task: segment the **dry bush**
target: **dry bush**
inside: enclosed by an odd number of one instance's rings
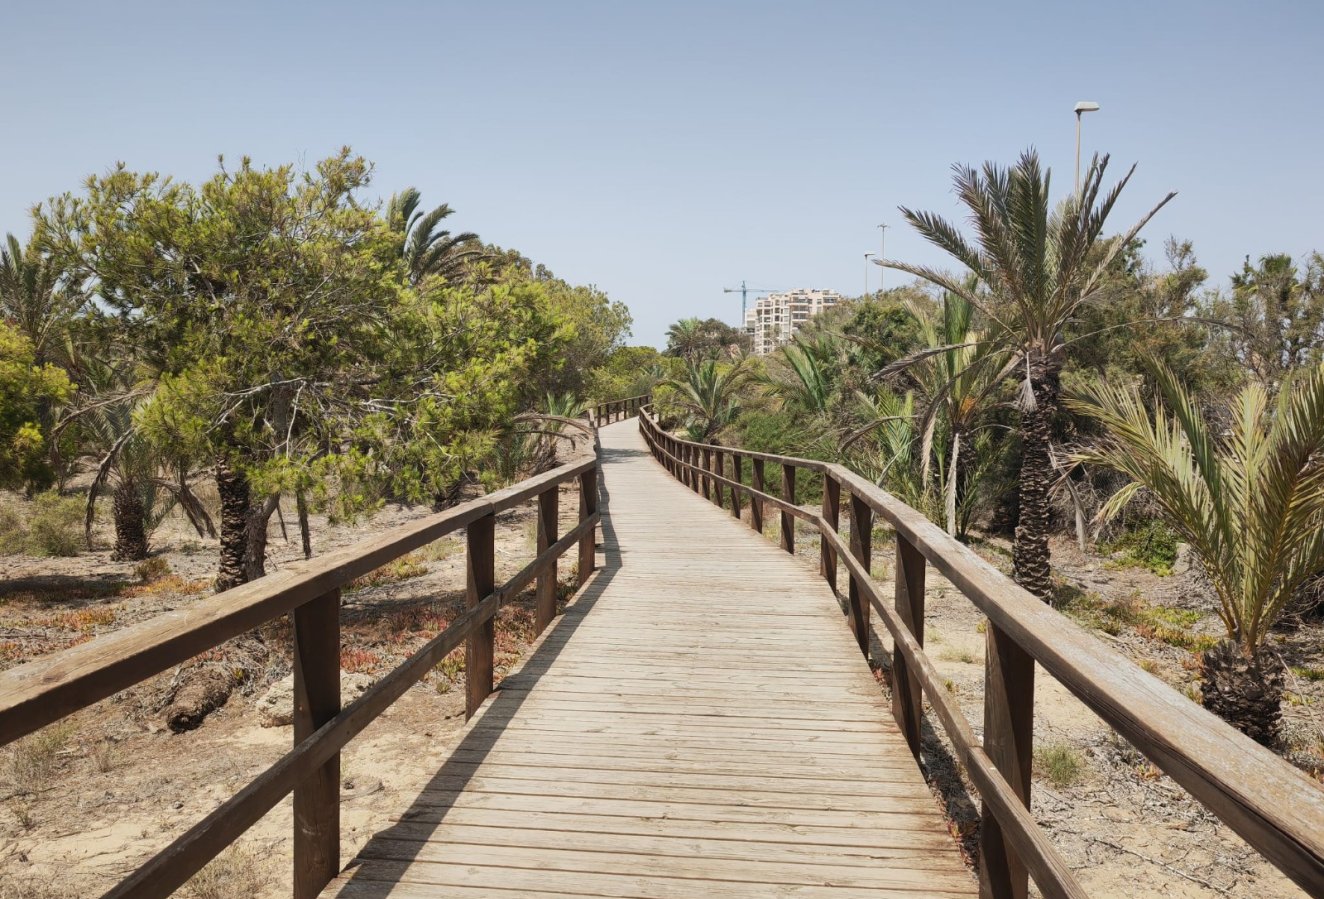
[[[82,500],[76,497],[63,497],[53,491],[38,496],[29,504],[8,495],[0,505],[0,553],[42,556],[76,556],[84,547],[83,519],[85,506]]]
[[[42,790],[55,772],[58,762],[59,754],[67,748],[74,731],[73,725],[66,721],[51,725],[12,744],[9,750],[5,770],[16,794],[29,794]]]
[[[270,853],[262,853],[240,846],[232,846],[216,858],[200,871],[181,888],[180,895],[189,899],[249,899],[269,891],[274,879]]]

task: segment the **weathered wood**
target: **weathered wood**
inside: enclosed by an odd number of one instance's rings
[[[701,463],[704,474],[702,479],[703,485],[703,495],[705,499],[712,500],[712,495],[713,481],[710,475],[712,471],[712,450],[708,447],[701,450],[702,461]]]
[[[751,496],[750,505],[751,512],[750,519],[752,529],[762,534],[764,529],[764,505],[761,496]],[[752,460],[752,488],[758,494],[765,493],[765,476],[764,461],[756,458]]]
[[[558,585],[558,561],[553,557],[545,566],[538,578],[536,591],[535,632],[541,634],[555,617]],[[551,487],[538,497],[537,549],[540,556],[557,541],[559,502],[559,487]]]
[[[720,450],[714,450],[712,456],[712,463],[711,470],[720,476],[724,476],[724,453]],[[714,502],[719,508],[725,505],[724,489],[723,482],[719,480],[714,483]]]
[[[916,644],[922,648],[924,639],[925,589],[925,559],[904,536],[897,535],[894,586],[894,605],[900,620],[914,638]],[[892,679],[893,710],[914,756],[919,759],[921,744],[921,721],[923,709],[921,683],[912,673],[904,653],[897,647],[892,656]]]
[[[1031,780],[1034,690],[1034,660],[997,626],[989,623],[986,634],[986,658],[984,748],[989,758],[1008,785],[1013,796],[1029,808]],[[1028,869],[1004,833],[1001,819],[986,801],[981,816],[980,847],[980,895],[997,899],[1023,899],[1028,893]]]
[[[821,516],[828,528],[835,532],[839,527],[840,486],[830,473],[824,473],[823,478],[823,494],[821,508]],[[836,553],[829,538],[825,534],[821,537],[820,556],[820,575],[824,577],[831,589],[835,592],[837,585],[837,560]]]
[[[579,509],[581,523],[597,515],[599,500],[599,473],[596,466],[581,474],[579,489],[580,505]],[[591,528],[580,538],[578,558],[578,586],[584,586],[596,566],[596,529]]]
[[[340,713],[340,594],[337,590],[302,605],[293,612],[294,653],[293,738],[295,747]],[[339,804],[340,760],[337,753],[306,775],[293,792],[293,894],[296,899],[313,899],[339,872]]]
[[[606,552],[623,560],[554,622],[525,662],[468,724],[446,766],[412,802],[409,816],[370,841],[349,874],[326,895],[347,895],[369,883],[386,895],[590,895],[747,897],[752,896],[971,897],[975,888],[868,669],[856,655],[832,597],[816,575],[664,478],[663,469],[633,451],[639,438],[620,427],[602,433],[611,503]],[[664,463],[668,444],[659,439],[653,446]],[[685,523],[685,540],[675,539],[677,520]]]
[[[487,516],[469,524],[466,534],[466,569],[467,575],[466,608],[474,610],[494,588],[494,538],[495,516]],[[491,692],[494,685],[494,659],[495,621],[490,619],[474,628],[466,641],[465,663],[466,697],[466,716],[471,717]]]
[[[780,543],[782,550],[793,555],[795,551],[794,534],[794,517],[789,511],[782,509],[780,518],[781,534]],[[782,497],[787,504],[794,505],[796,501],[796,469],[793,465],[782,464]]]
[[[871,508],[860,498],[851,494],[851,553],[866,573],[871,570],[873,517]],[[848,617],[851,630],[862,653],[867,657],[869,651],[870,619],[862,577],[852,574],[849,581],[848,600]]]
[[[731,461],[732,479],[736,484],[742,483],[743,476],[742,469],[742,460],[739,453],[732,453],[730,457]],[[742,491],[737,487],[733,487],[731,491],[731,512],[733,517],[737,519],[741,518],[741,504],[740,497]]]

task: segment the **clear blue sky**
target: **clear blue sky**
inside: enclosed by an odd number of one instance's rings
[[[572,281],[595,283],[632,308],[637,343],[660,343],[668,323],[689,314],[737,319],[740,299],[720,292],[743,279],[765,287],[828,287],[856,295],[863,289],[863,253],[878,249],[877,223],[889,222],[887,255],[912,261],[942,262],[900,223],[898,204],[957,214],[948,171],[953,162],[1009,161],[1033,144],[1053,167],[1058,188],[1071,189],[1075,100],[1098,100],[1104,109],[1085,118],[1085,148],[1141,165],[1116,214],[1120,229],[1171,188],[1181,193],[1146,232],[1155,252],[1169,233],[1189,239],[1219,284],[1249,255],[1324,249],[1321,160],[1324,5],[1317,2],[1123,2],[1081,5],[1052,2],[821,2],[159,3],[10,0],[0,12],[0,77],[7,111],[0,143],[0,229],[26,234],[29,205],[119,161],[193,180],[212,173],[217,153],[267,162],[314,161],[347,144],[376,162],[380,194],[416,184],[428,203],[451,202],[454,225],[525,253]]]

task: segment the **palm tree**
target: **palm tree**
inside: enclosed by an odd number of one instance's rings
[[[1135,167],[1100,198],[1108,157],[1094,157],[1078,195],[1069,196],[1055,212],[1050,210],[1050,172],[1041,167],[1037,154],[1030,149],[1009,170],[987,162],[981,171],[967,166],[955,167],[955,188],[975,231],[976,243],[972,245],[956,227],[938,215],[902,208],[902,214],[923,237],[947,252],[974,275],[983,291],[970,290],[965,282],[930,267],[885,260],[880,264],[913,274],[960,297],[989,316],[993,338],[1011,354],[1014,370],[1024,373],[1020,395],[1022,447],[1019,514],[1013,553],[1013,570],[1016,581],[1039,597],[1051,596],[1049,493],[1054,477],[1050,447],[1053,420],[1060,406],[1060,377],[1068,342],[1066,335],[1080,307],[1106,299],[1107,274],[1122,251],[1159,209],[1176,194],[1170,193],[1121,237],[1100,238],[1107,218]]]
[[[667,355],[691,361],[706,347],[707,339],[703,321],[696,317],[682,318],[671,325],[667,332]]]
[[[8,233],[4,247],[0,245],[0,315],[7,319],[32,343],[35,363],[39,365],[50,363],[65,366],[65,334],[68,324],[82,304],[81,297],[65,288],[63,270],[52,257],[41,253],[33,246],[24,247],[14,235]]]
[[[1324,365],[1307,371],[1273,403],[1263,385],[1252,383],[1228,403],[1227,430],[1215,437],[1189,393],[1166,367],[1153,363],[1158,388],[1168,407],[1153,410],[1137,385],[1096,384],[1066,398],[1069,408],[1098,419],[1108,430],[1104,443],[1075,457],[1130,476],[1132,482],[1112,497],[1099,513],[1102,518],[1114,515],[1140,491],[1146,490],[1199,559],[1215,593],[1227,638],[1203,653],[1202,704],[1261,743],[1272,746],[1278,739],[1284,678],[1283,661],[1266,642],[1268,634],[1303,583],[1324,566]]]
[[[972,449],[976,447],[975,435],[990,407],[990,400],[1000,383],[1007,377],[1009,353],[973,325],[975,306],[964,297],[945,290],[939,310],[910,298],[905,306],[918,325],[922,343],[921,349],[887,367],[884,373],[907,371],[926,398],[927,406],[921,426],[921,478],[928,483],[934,455],[938,450],[938,477],[943,498],[943,522],[948,533],[954,536],[959,532],[958,500],[969,496]],[[972,275],[963,284],[971,294],[977,291],[977,283]]]
[[[687,359],[684,379],[668,379],[662,383],[676,391],[674,400],[686,413],[688,430],[693,440],[708,442],[724,427],[734,421],[740,409],[738,391],[748,377],[742,360],[733,365],[721,366],[714,360],[699,362]]]
[[[462,277],[474,263],[483,258],[485,254],[476,233],[466,232],[454,235],[449,230],[438,230],[439,224],[454,213],[447,203],[425,212],[420,208],[421,194],[416,188],[410,187],[400,193],[393,195],[387,207],[386,218],[389,226],[403,238],[401,254],[409,273],[410,282],[416,285],[429,275],[452,281]]]
[[[771,391],[785,402],[811,415],[826,416],[835,393],[834,372],[840,369],[841,347],[833,338],[824,334],[811,341],[797,334],[792,343],[780,348],[779,355],[789,371],[759,378]]]

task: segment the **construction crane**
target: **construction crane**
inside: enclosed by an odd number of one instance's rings
[[[776,289],[748,288],[745,281],[743,279],[739,288],[723,288],[723,293],[740,293],[742,301],[742,309],[738,327],[742,328],[745,326],[747,294],[766,294],[778,292]]]

